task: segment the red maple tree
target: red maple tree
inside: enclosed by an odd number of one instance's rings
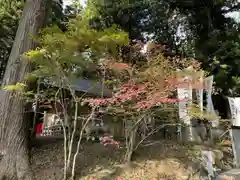
[[[177,103],[184,99],[178,99],[176,96],[176,92],[177,88],[187,88],[191,86],[191,88],[202,88],[201,80],[195,73],[200,71],[200,64],[195,60],[182,59],[178,57],[168,58],[164,57],[162,53],[154,52],[152,55],[150,51],[146,56],[147,61],[143,67],[131,65],[130,63],[117,62],[112,60],[105,64],[106,66],[105,70],[112,71],[117,70],[116,76],[110,78],[118,82],[117,87],[110,98],[92,98],[84,100],[91,106],[98,106],[107,111],[112,108],[117,113],[124,117],[124,119],[129,119],[130,127],[126,126],[126,130],[130,132],[135,128],[135,124],[140,122],[142,118],[147,112],[145,111],[154,111],[154,109],[162,109],[160,108],[153,108],[157,106],[162,107],[168,105],[172,107],[172,103]],[[183,81],[184,74],[177,73],[177,69],[183,70],[191,65],[193,70],[190,74],[193,78],[192,79]],[[134,150],[133,148],[135,140],[131,141],[131,145],[126,141],[127,150],[126,152],[127,162],[132,158],[129,158]],[[101,140],[102,144],[107,145],[109,144],[119,146],[119,143],[108,137],[103,137]],[[126,134],[126,139],[134,139],[135,137],[134,133]],[[118,73],[124,71],[125,73],[120,74]],[[130,123],[131,121],[135,121],[134,123]],[[159,51],[162,51],[161,47]],[[189,72],[187,72],[188,76],[189,76]]]
[[[131,104],[131,109],[134,110],[149,109],[155,106],[160,105],[164,103],[176,103],[182,100],[181,99],[170,97],[170,96],[178,87],[183,88],[190,87],[198,89],[198,88],[202,88],[201,84],[197,81],[191,82],[193,81],[182,81],[176,74],[172,73],[166,75],[166,74],[161,77],[157,79],[159,75],[152,75],[144,69],[144,72],[139,71],[133,76],[129,77],[126,82],[122,82],[119,86],[114,92],[112,97],[108,98],[92,98],[85,100],[92,106],[119,106],[123,107],[123,105]],[[112,70],[128,70],[133,68],[130,65],[125,63],[111,62],[108,67]],[[199,68],[199,63],[196,63],[196,61],[192,61],[193,67]],[[172,66],[169,63],[168,66]],[[134,74],[133,72],[130,74]]]

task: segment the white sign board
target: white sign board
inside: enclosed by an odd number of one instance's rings
[[[208,113],[213,115],[217,117],[217,115],[214,109],[212,98],[211,96],[212,96],[213,79],[213,76],[211,76],[207,77],[204,81],[204,86],[206,90],[207,96],[207,111]],[[212,127],[218,127],[219,125],[219,119],[217,118],[213,120],[212,121]]]
[[[231,113],[232,123],[233,126],[239,126],[240,128],[240,97],[234,97],[236,98],[230,97],[228,97],[229,104]]]

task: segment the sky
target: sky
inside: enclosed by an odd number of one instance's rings
[[[73,3],[73,0],[63,0],[64,7],[65,6],[71,4],[72,1]],[[85,0],[79,0],[84,7],[85,4]]]

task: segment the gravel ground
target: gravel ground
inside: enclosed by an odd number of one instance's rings
[[[93,143],[85,144],[83,149],[78,156],[76,171],[77,179],[82,180],[88,179],[107,180],[123,179],[128,180],[132,179],[135,180],[186,180],[197,171],[199,162],[195,161],[187,147],[182,146],[165,141],[159,141],[144,146],[139,149],[135,155],[133,164],[130,166],[125,165],[122,161],[124,153],[124,148],[117,149],[114,147],[105,147],[98,143]],[[33,151],[33,168],[37,178],[37,180],[62,180],[64,156],[63,158],[63,142],[61,138],[57,139],[53,138],[41,138],[36,141]],[[190,179],[192,180],[200,180],[198,174],[197,174]]]

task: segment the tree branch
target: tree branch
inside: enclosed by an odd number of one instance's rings
[[[235,5],[230,8],[223,10],[221,11],[226,14],[227,13],[228,13],[239,10],[240,8],[240,3],[239,3]]]

